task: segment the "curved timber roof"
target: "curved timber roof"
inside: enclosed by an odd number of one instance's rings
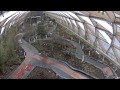
[[[102,54],[106,56],[112,61],[116,64],[120,66],[120,11],[44,11],[46,15],[50,17],[51,18],[55,19],[58,23],[67,28],[77,35],[82,39],[84,40],[90,45],[96,48],[97,51]],[[22,21],[25,16],[30,12],[28,11],[13,11],[15,12],[6,18],[2,19],[0,15],[0,26],[2,27],[1,30],[1,35],[5,28],[9,27],[15,22]],[[10,22],[9,25],[6,23]]]

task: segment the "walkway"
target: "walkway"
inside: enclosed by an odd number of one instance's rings
[[[94,59],[89,57],[90,56],[84,55],[84,54],[81,48],[79,43],[76,42],[62,37],[58,35],[58,37],[60,37],[64,39],[69,42],[76,47],[76,52],[72,54],[76,54],[75,55],[78,59],[82,60],[83,54],[84,56],[84,61],[94,66],[102,71],[104,75],[108,77],[113,76],[117,77],[116,73],[107,65],[100,62],[95,61]],[[40,40],[52,40],[52,38],[48,38],[46,39],[37,39]],[[33,42],[32,41],[32,43],[33,43]]]
[[[86,79],[91,77],[87,77],[89,76],[83,74],[83,73],[76,71],[75,70],[70,68],[69,66],[64,63],[65,64],[58,62],[56,61],[58,60],[49,59],[51,58],[46,58],[42,56],[39,56],[39,54],[38,50],[31,45],[23,39],[22,39],[21,35],[22,36],[24,35],[19,34],[17,35],[16,36],[17,40],[19,41],[21,38],[22,43],[19,43],[22,48],[23,48],[26,53],[26,57],[24,61],[22,63],[8,78],[15,79],[20,78],[24,78],[37,66],[35,65],[42,67],[48,67],[48,66],[59,75],[62,77],[70,79],[70,78],[81,79]],[[105,74],[109,76],[112,76],[113,74],[112,70],[108,67],[106,67],[106,65],[100,63],[95,61],[94,60],[90,58],[85,55],[84,59],[85,61],[86,62],[87,62],[97,67],[103,71],[104,73]],[[77,50],[76,48],[76,54],[75,52],[76,57],[80,58],[81,60],[82,58],[82,51],[79,44],[73,41],[69,40],[67,40],[71,43],[76,46]],[[55,30],[56,27],[54,27],[54,29],[52,31]],[[38,63],[39,60],[39,66],[37,63]],[[38,62],[36,63],[34,63],[34,62]],[[51,32],[51,30],[49,31]]]
[[[66,39],[62,37],[60,37],[66,40],[72,44],[76,47],[76,52],[72,54],[76,54],[75,55],[78,59],[82,60],[83,54],[84,56],[84,61],[94,66],[102,71],[104,75],[108,77],[113,76],[115,75],[116,77],[116,73],[108,66],[100,62],[98,62],[86,55],[84,55],[84,54],[79,44],[79,43],[76,42],[71,40]],[[52,40],[52,38],[47,38],[45,39],[36,39],[39,40]],[[32,42],[31,42],[29,43],[34,43]],[[59,36],[59,35],[58,34],[58,36]]]
[[[80,72],[76,71],[75,71],[66,65],[57,61],[58,60],[54,60],[51,58],[49,58],[41,56],[38,55],[39,52],[31,45],[24,40],[22,39],[21,38],[23,38],[18,35],[17,36],[19,42],[20,38],[21,40],[23,42],[19,44],[21,45],[20,46],[25,50],[26,54],[27,54],[25,59],[22,63],[8,78],[11,79],[21,79],[27,77],[32,70],[37,66],[43,67],[51,69],[56,73],[62,77],[68,79],[89,79],[92,77],[89,77],[86,75]]]
[[[66,39],[68,41],[72,44],[76,46],[76,53],[75,54],[78,59],[79,57],[81,61],[83,56],[84,55],[84,60],[86,62],[91,63],[89,64],[93,65],[103,71],[104,75],[107,75],[109,77],[114,75],[113,69],[112,71],[111,68],[110,68],[106,65],[96,61],[88,56],[86,54],[85,56],[80,46],[78,42],[77,44],[77,42]]]

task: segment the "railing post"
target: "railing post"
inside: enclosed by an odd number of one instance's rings
[[[89,52],[89,57],[90,55],[90,50]]]
[[[84,53],[82,56],[82,63],[84,60]]]

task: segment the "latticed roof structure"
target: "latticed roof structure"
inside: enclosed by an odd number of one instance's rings
[[[55,19],[57,23],[58,23],[72,31],[74,33],[91,46],[95,48],[98,53],[100,53],[116,64],[116,65],[120,66],[120,11],[44,11],[45,15],[49,16],[51,18]],[[19,21],[23,21],[24,17],[30,12],[28,11],[22,11],[20,12],[16,12],[12,14],[6,19],[2,22],[2,18],[0,21],[0,26],[2,26],[1,31],[1,35],[4,30],[4,29],[9,27],[14,23],[18,22]],[[9,23],[10,25],[6,24]]]
[[[120,12],[118,11],[47,11],[46,13],[52,18],[54,18],[57,22],[66,27],[70,30],[72,31],[77,35],[83,39],[90,45],[94,47],[98,51],[109,58],[112,61],[119,65],[120,65]]]

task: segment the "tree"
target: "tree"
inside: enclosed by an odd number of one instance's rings
[[[4,34],[2,38],[0,41],[0,72],[4,72],[9,65],[14,65],[12,64],[19,62],[17,61],[21,61],[20,60],[19,56],[14,52],[18,49],[19,49],[19,47],[17,43],[16,41],[15,43],[15,36],[17,33],[17,26],[10,26],[12,27],[8,29],[10,30],[5,30],[7,31],[5,36]]]
[[[43,39],[47,33],[44,26],[42,25],[38,25],[37,30],[37,34]]]

